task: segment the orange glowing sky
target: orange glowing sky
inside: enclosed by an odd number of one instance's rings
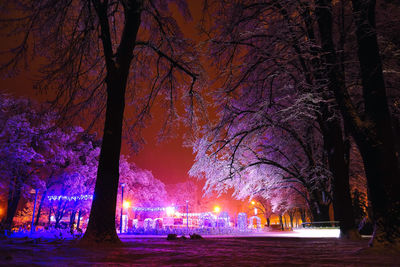
[[[192,153],[192,149],[187,147],[182,147],[183,139],[183,134],[188,130],[181,126],[177,127],[177,137],[158,144],[156,137],[162,123],[158,118],[157,113],[163,111],[155,109],[152,112],[153,121],[144,129],[143,134],[146,143],[141,151],[136,155],[131,153],[128,145],[123,140],[122,147],[122,153],[130,156],[131,160],[141,168],[150,170],[156,178],[167,184],[172,184],[186,181],[190,178],[198,184],[200,190],[205,182],[189,177],[188,172],[193,163],[195,155]],[[22,72],[18,76],[8,79],[3,79],[0,88],[3,92],[11,93],[14,95],[34,98],[40,101],[45,97],[36,94],[33,90],[33,75],[31,71],[27,70]],[[174,13],[181,28],[186,37],[199,41],[200,37],[195,27],[201,18],[202,1],[192,0],[188,0],[193,19],[191,22],[185,22],[174,7]],[[213,201],[213,205],[220,205],[231,206],[227,209],[238,211],[238,209],[243,203],[232,199],[227,195]],[[12,45],[10,40],[0,43],[0,51]]]

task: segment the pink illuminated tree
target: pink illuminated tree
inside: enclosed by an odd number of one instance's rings
[[[141,169],[134,164],[129,162],[126,156],[121,155],[120,164],[120,169],[121,183],[125,183],[124,195],[124,199],[128,200],[132,203],[130,204],[141,207],[151,207],[164,206],[166,202],[167,196],[164,183],[158,179],[154,177],[151,171]],[[120,205],[120,200],[118,204]]]

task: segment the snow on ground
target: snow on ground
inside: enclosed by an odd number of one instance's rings
[[[345,241],[335,238],[322,238],[284,237],[284,233],[271,233],[263,236],[208,236],[201,240],[180,240],[167,241],[165,237],[155,236],[121,236],[124,244],[118,247],[80,247],[72,240],[47,239],[11,238],[0,241],[0,266],[128,266],[400,266],[400,253],[367,248],[368,238],[358,242]]]

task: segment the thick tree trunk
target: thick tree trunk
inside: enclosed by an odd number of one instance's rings
[[[78,211],[74,210],[72,211],[71,212],[69,226],[71,233],[73,233],[74,229],[74,228],[76,213]]]
[[[43,205],[44,202],[46,197],[47,197],[47,191],[46,189],[43,193],[43,194],[40,201],[36,217],[35,224],[33,225],[37,226],[38,225],[41,214],[41,212]]]
[[[52,226],[51,225],[51,219],[52,209],[53,208],[49,207],[48,222],[48,227]]]
[[[329,121],[325,120],[321,123],[324,140],[324,145],[328,158],[329,168],[333,176],[333,201],[334,215],[336,220],[340,221],[340,225],[341,237],[353,239],[359,239],[360,237],[356,228],[355,223],[350,192],[348,165],[345,159],[345,155],[346,151],[344,146],[341,125],[338,119],[333,118]],[[321,45],[324,52],[327,52],[324,57],[324,62],[328,77],[328,89],[332,92],[341,87],[345,88],[345,83],[343,70],[337,60],[333,42],[332,27],[332,9],[330,0],[319,0],[317,3],[316,13],[319,29],[321,41]],[[329,116],[330,114],[324,114]]]
[[[313,218],[312,219],[313,222],[325,221],[329,221],[330,220],[329,215],[329,203],[324,202],[322,198],[322,192],[317,191],[313,191],[310,195],[310,204],[309,209],[311,213]]]
[[[104,131],[95,189],[93,201],[89,219],[89,223],[83,239],[88,239],[97,242],[109,242],[113,243],[119,241],[116,231],[115,223],[117,195],[119,180],[119,161],[121,145],[122,128],[125,99],[124,88],[118,87],[112,82],[117,77],[112,77],[108,83],[108,94],[106,116]]]
[[[311,211],[313,212],[313,216],[314,222],[328,221],[330,220],[329,213],[329,205],[325,204],[315,204],[319,206]]]
[[[125,90],[134,49],[137,34],[140,24],[140,13],[142,1],[133,1],[124,6],[125,22],[120,44],[114,56],[110,29],[108,18],[108,7],[103,5],[100,1],[93,1],[101,26],[101,40],[103,45],[104,55],[107,71],[106,83],[107,89],[107,97],[106,116],[96,182],[93,201],[90,213],[88,227],[80,243],[120,243],[116,230],[115,221],[117,196],[119,180],[119,163],[121,144],[123,118],[125,103]]]
[[[335,220],[340,221],[340,237],[356,240],[361,238],[355,224],[355,220],[353,212],[349,180],[348,158],[346,163],[346,149],[343,141],[341,125],[337,119],[333,118],[328,122],[325,120],[321,123],[324,142],[324,147],[327,154],[329,168],[333,176],[332,185],[332,194],[333,192],[332,201]]]
[[[80,227],[80,223],[82,212],[81,208],[78,213],[77,226],[76,225],[77,230],[81,228],[78,227]]]
[[[349,128],[360,150],[364,163],[368,185],[369,194],[372,204],[374,220],[376,225],[373,243],[377,245],[386,244],[399,245],[400,235],[400,184],[399,173],[395,151],[395,146],[389,112],[387,104],[385,89],[375,27],[375,1],[367,0],[353,0],[353,15],[355,19],[358,48],[358,56],[360,63],[365,115],[360,116],[354,106],[344,84],[344,78],[335,59],[336,55],[332,38],[332,13],[331,0],[318,0],[316,11],[322,46],[325,56],[326,63],[330,68],[328,73],[330,90],[334,93],[346,124]]]
[[[393,117],[392,116],[393,128],[394,132],[394,136],[397,137],[395,141],[396,145],[396,151],[397,155],[399,155],[397,158],[397,164],[399,167],[400,168],[400,119]]]
[[[60,226],[60,222],[63,216],[64,216],[65,210],[67,203],[67,201],[66,200],[63,204],[61,200],[60,200],[57,211],[55,213],[55,218],[56,222],[55,223],[55,228],[59,228]]]
[[[290,226],[292,230],[294,227],[293,218],[294,220],[294,215],[291,211],[290,213],[288,213],[290,220]]]
[[[372,210],[375,226],[373,238],[370,243],[377,246],[384,245],[400,245],[400,204],[399,195],[400,197],[399,187],[394,188],[397,186],[399,177],[392,173],[393,167],[391,163],[385,160],[386,156],[386,151],[382,147],[382,145],[374,147],[370,145],[361,145],[360,150],[363,158],[369,191],[369,197],[372,203]]]
[[[279,221],[281,226],[281,230],[284,231],[284,228],[282,215],[279,215]]]
[[[370,198],[372,202],[373,215],[375,224],[375,228],[373,238],[370,244],[379,246],[384,245],[389,245],[400,246],[400,173],[396,151],[395,139],[393,133],[391,118],[387,102],[386,90],[383,75],[382,66],[377,39],[375,24],[375,1],[369,0],[353,0],[353,15],[355,22],[358,47],[358,56],[360,64],[363,95],[365,102],[365,120],[367,124],[362,132],[355,129],[355,133],[354,137],[359,147],[364,163],[368,185]]]
[[[302,208],[303,209],[299,209],[299,211],[302,223],[303,223],[307,222],[306,217],[306,210]]]
[[[8,230],[8,231],[12,229],[13,219],[15,216],[21,196],[21,191],[20,178],[16,177],[14,180],[10,181],[9,188],[7,207],[7,212],[6,216],[3,220],[3,226],[4,230]]]

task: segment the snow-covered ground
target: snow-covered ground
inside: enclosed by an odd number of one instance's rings
[[[201,240],[180,240],[167,241],[165,237],[155,236],[121,236],[124,244],[118,247],[80,247],[72,240],[47,239],[13,238],[0,241],[0,265],[5,266],[132,266],[294,266],[400,266],[400,256],[399,252],[371,249],[367,248],[368,238],[358,242],[345,241],[335,238],[321,238],[289,237],[287,233],[274,232],[257,236],[208,236]]]

